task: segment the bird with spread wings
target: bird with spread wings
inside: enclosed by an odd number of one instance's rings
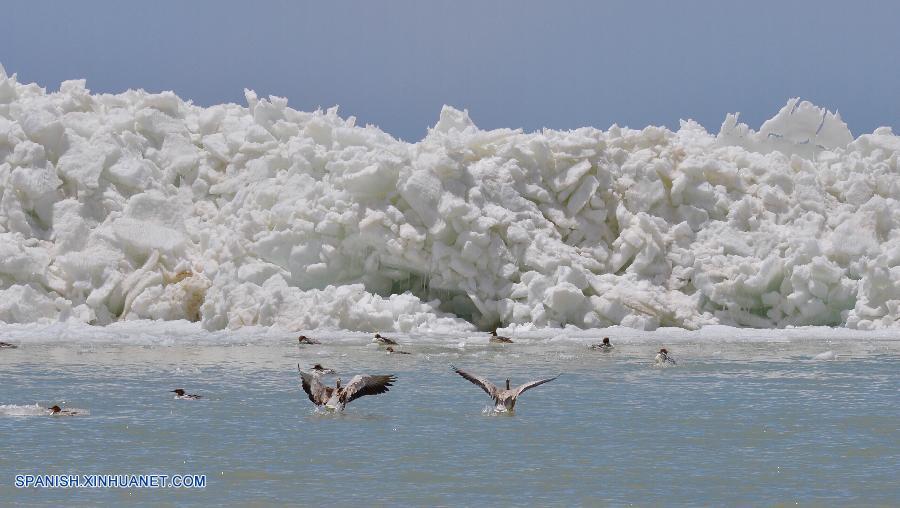
[[[298,370],[300,374],[302,388],[309,398],[316,406],[335,411],[342,411],[348,403],[363,396],[386,393],[396,380],[395,375],[357,375],[352,378],[347,385],[343,386],[339,377],[334,387],[323,385],[319,375],[302,371],[298,363]]]
[[[468,372],[451,365],[452,370],[474,384],[480,387],[492,398],[495,403],[494,412],[513,412],[518,396],[530,389],[548,382],[555,380],[559,375],[549,378],[532,381],[519,386],[515,388],[511,388],[510,383],[510,379],[506,379],[506,389],[501,389],[483,377]]]

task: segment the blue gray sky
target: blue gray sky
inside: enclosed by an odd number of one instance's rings
[[[342,115],[356,115],[360,124],[372,123],[405,140],[418,141],[435,122],[443,103],[466,109],[481,128],[520,127],[530,131],[546,127],[566,129],[589,125],[604,128],[614,123],[638,128],[651,124],[677,127],[680,118],[693,118],[716,133],[726,113],[740,111],[742,119],[755,128],[795,95],[840,112],[856,136],[887,124],[900,133],[900,1],[768,1],[551,1],[420,0],[321,2],[158,0],[150,2],[102,1],[75,2],[15,0],[8,5],[0,37],[0,60],[9,72],[54,91],[62,80],[84,77],[93,92],[117,92],[129,88],[172,91],[203,106],[229,101],[244,104],[243,88],[286,97],[293,108],[307,110],[340,104]]]

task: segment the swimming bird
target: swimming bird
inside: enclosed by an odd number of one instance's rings
[[[668,364],[675,365],[676,361],[669,355],[667,349],[663,348],[659,350],[659,351],[655,358],[655,365],[664,365]]]
[[[16,348],[19,346],[10,343],[4,342],[0,342],[0,348]]]
[[[373,342],[382,345],[399,345],[395,340],[381,336],[378,332],[374,335]]]
[[[390,354],[399,354],[410,355],[411,353],[403,351],[395,350],[394,349],[394,348],[390,346],[386,348],[387,353]]]
[[[175,399],[182,400],[197,400],[202,398],[202,396],[194,394],[186,394],[184,389],[181,388],[170,391],[176,393]]]
[[[61,409],[58,405],[54,405],[48,409],[51,415],[68,416],[73,416],[81,414],[80,412],[73,410],[65,410]]]
[[[314,373],[321,375],[328,374],[334,374],[337,372],[333,369],[327,368],[325,368],[320,364],[316,363],[311,369]]]
[[[549,378],[529,382],[515,388],[511,388],[510,379],[506,379],[506,389],[499,388],[483,377],[475,375],[451,365],[452,370],[467,380],[480,387],[492,398],[495,403],[494,412],[513,412],[518,396],[530,389],[545,383],[555,380],[559,375]]]
[[[304,335],[302,335],[298,337],[298,344],[314,345],[318,345],[322,343],[321,342],[315,339],[310,338]]]
[[[490,343],[512,343],[514,342],[511,338],[503,336],[498,335],[496,330],[493,330],[491,333]]]
[[[335,387],[325,386],[317,375],[301,371],[298,363],[298,370],[300,374],[302,387],[308,396],[309,400],[317,406],[333,411],[342,411],[348,403],[363,396],[381,394],[389,391],[389,387],[397,380],[395,375],[355,375],[346,386],[342,386],[340,378],[337,378]]]
[[[595,350],[610,351],[613,347],[608,337],[604,337],[601,344],[594,344],[589,347]]]

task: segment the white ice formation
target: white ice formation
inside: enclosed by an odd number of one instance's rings
[[[756,133],[729,114],[717,136],[688,120],[675,132],[662,128],[557,131],[479,130],[466,113],[446,106],[423,140],[410,144],[338,116],[336,109],[304,113],[288,108],[286,99],[246,93],[247,105],[194,106],[171,93],[90,94],[83,81],[65,81],[54,94],[0,72],[0,322],[78,321],[103,325],[125,319],[199,320],[209,330],[259,325],[288,329],[415,330],[487,328],[498,325],[601,327],[616,324],[645,329],[723,324],[763,328],[796,325],[827,325],[866,329],[900,326],[900,139],[887,127],[854,139],[839,116],[794,98]]]

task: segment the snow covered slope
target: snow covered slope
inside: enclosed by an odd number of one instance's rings
[[[866,329],[900,326],[900,139],[886,127],[854,140],[841,117],[794,98],[756,133],[729,114],[717,136],[688,120],[676,133],[663,128],[556,131],[479,130],[465,112],[445,106],[435,127],[418,144],[403,143],[374,127],[358,127],[335,110],[300,112],[288,108],[286,99],[246,93],[247,105],[195,106],[168,92],[90,95],[83,81],[65,81],[56,94],[17,80],[0,69],[0,322],[73,320],[102,325],[125,319],[194,319],[210,330],[256,325],[296,329],[327,327],[354,330],[462,330],[502,325],[598,327],[617,324],[646,329],[727,324],[756,327],[827,325]]]

